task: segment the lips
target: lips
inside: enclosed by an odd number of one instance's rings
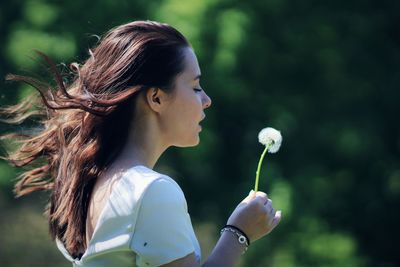
[[[198,124],[200,128],[200,132],[202,129],[202,125],[201,127],[200,122],[204,120],[206,117],[205,115],[204,115],[199,122],[199,124]]]
[[[204,120],[206,116],[204,114],[204,116],[199,122],[199,126],[201,132],[202,129],[202,125],[201,127],[200,122]]]

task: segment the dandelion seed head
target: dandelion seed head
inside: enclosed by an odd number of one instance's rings
[[[258,139],[260,143],[266,146],[269,145],[268,150],[269,153],[276,153],[279,149],[281,145],[282,141],[282,136],[279,130],[269,127],[263,129],[259,132]]]

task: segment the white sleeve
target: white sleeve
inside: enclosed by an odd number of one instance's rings
[[[195,250],[190,235],[192,228],[191,221],[187,209],[186,201],[182,191],[176,183],[165,178],[161,178],[151,183],[144,193],[137,219],[132,239],[129,247],[137,254],[136,259],[137,266],[142,267],[150,267],[162,265],[186,256]]]

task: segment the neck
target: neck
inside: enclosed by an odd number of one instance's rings
[[[153,169],[158,160],[168,147],[163,141],[162,135],[160,130],[152,120],[147,118],[137,118],[134,122],[131,128],[128,139],[122,151],[115,161],[116,165],[122,168],[127,168],[138,165],[142,165],[147,167]]]

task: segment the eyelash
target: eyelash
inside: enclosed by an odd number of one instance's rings
[[[199,92],[203,90],[200,88],[194,88],[194,91]]]

